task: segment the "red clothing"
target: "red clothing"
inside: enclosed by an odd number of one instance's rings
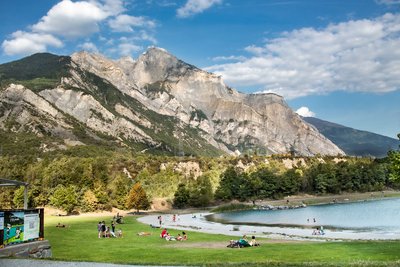
[[[161,232],[161,236],[160,234],[161,238],[164,238],[167,234],[167,230],[165,229]]]

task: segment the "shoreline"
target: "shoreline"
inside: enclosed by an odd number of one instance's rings
[[[213,214],[209,212],[204,213],[184,214],[178,215],[175,222],[172,221],[173,214],[163,214],[163,221],[161,228],[171,229],[185,231],[193,231],[214,234],[221,234],[229,236],[241,236],[245,235],[250,236],[254,235],[260,238],[264,238],[286,240],[311,241],[354,241],[358,240],[362,241],[395,240],[400,240],[400,233],[365,232],[360,232],[349,230],[337,230],[325,229],[325,235],[312,235],[313,230],[309,228],[281,227],[248,225],[226,224],[215,222],[207,221],[205,217]],[[156,226],[158,226],[158,215],[147,215],[137,219],[140,223]],[[314,227],[318,227],[317,223]]]
[[[313,205],[319,205],[330,204],[337,203],[335,204],[346,203],[363,201],[374,200],[379,200],[387,198],[391,198],[400,197],[400,191],[392,190],[386,190],[382,191],[376,191],[361,193],[349,193],[330,195],[324,195],[320,196],[316,195],[297,195],[284,197],[283,199],[277,200],[260,200],[255,203],[258,206],[265,206],[269,205],[274,206],[291,206],[300,205],[303,203],[308,206]],[[249,204],[253,203],[247,202]]]
[[[313,228],[320,227],[317,223],[307,227],[299,227],[275,225],[257,225],[251,224],[229,223],[226,224],[213,221],[209,221],[205,218],[215,213],[208,211],[202,211],[197,210],[191,214],[189,210],[180,210],[182,213],[171,210],[167,213],[154,213],[138,218],[139,222],[150,225],[160,225],[157,218],[159,214],[163,217],[163,221],[162,228],[181,230],[186,230],[216,234],[222,234],[230,236],[241,236],[245,235],[249,236],[256,235],[257,237],[264,238],[284,240],[311,241],[354,241],[358,240],[362,241],[395,240],[400,240],[400,232],[390,233],[382,231],[364,231],[344,229],[330,229],[325,227],[324,231],[325,235],[313,235]],[[342,196],[346,201],[334,203],[337,204],[364,201],[382,200],[382,198],[376,198],[372,192],[359,194]],[[399,191],[391,191],[390,194],[385,195],[383,199],[386,199],[398,197]],[[328,202],[319,201],[318,205],[325,205],[332,203]],[[280,204],[286,200],[278,200],[274,204]],[[175,223],[173,221],[173,214],[177,214]],[[361,196],[370,196],[367,198],[358,198]],[[332,196],[324,197],[322,198],[332,198]],[[317,205],[316,201],[313,205]]]

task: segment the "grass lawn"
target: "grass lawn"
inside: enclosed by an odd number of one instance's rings
[[[111,217],[84,217],[80,216],[66,217],[46,216],[45,221],[45,238],[49,240],[52,246],[53,259],[57,260],[80,261],[88,261],[129,264],[164,265],[191,265],[214,266],[400,266],[400,242],[394,241],[386,241],[322,242],[278,242],[266,239],[258,239],[262,246],[238,249],[225,248],[229,240],[238,238],[221,235],[216,235],[186,231],[188,235],[188,240],[182,242],[166,241],[159,238],[160,230],[151,228],[136,221],[136,216],[129,216],[124,218],[125,223],[115,227],[122,229],[124,234],[124,238],[105,238],[99,239],[97,235],[97,223],[103,220],[110,226]],[[152,236],[138,236],[137,233],[142,231],[151,232]],[[66,224],[67,228],[59,228],[55,227],[58,222]],[[176,236],[179,231],[170,229],[170,233]]]

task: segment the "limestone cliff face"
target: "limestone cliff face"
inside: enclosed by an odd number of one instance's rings
[[[151,110],[161,114],[176,117],[184,124],[200,130],[203,137],[212,145],[227,152],[253,150],[268,154],[275,153],[286,153],[292,150],[298,154],[307,156],[317,154],[330,155],[345,154],[340,149],[316,130],[303,121],[300,117],[289,108],[282,97],[274,94],[243,94],[225,85],[220,76],[201,70],[178,59],[163,49],[157,48],[151,48],[136,60],[129,58],[124,58],[118,61],[112,61],[101,56],[83,52],[72,54],[72,61],[80,68],[95,74],[113,84],[117,89],[135,99]],[[118,113],[128,117],[133,115],[119,106]],[[43,95],[48,99],[53,95],[48,92]],[[144,138],[148,138],[135,129]]]
[[[10,84],[4,91],[0,91],[0,128],[5,128],[7,121],[12,131],[18,132],[29,131],[34,133],[39,136],[42,136],[49,133],[55,134],[66,139],[74,139],[74,136],[72,132],[72,126],[66,117],[58,109],[54,107],[47,101],[30,90],[21,85]]]
[[[122,117],[117,117],[104,107],[90,95],[84,94],[85,93],[65,89],[60,87],[53,89],[40,91],[40,96],[52,103],[60,110],[72,116],[92,129],[116,137],[122,136],[126,138],[139,142],[147,143],[153,145],[157,145],[150,137],[134,124]]]
[[[12,84],[0,93],[0,106],[2,111],[0,115],[0,127],[5,125],[2,122],[12,118],[15,122],[12,130],[17,131],[29,130],[40,136],[49,132],[57,136],[72,140],[77,139],[72,132],[73,126],[69,120],[64,114],[67,114],[81,122],[92,130],[113,136],[117,138],[123,137],[138,142],[145,143],[151,145],[158,145],[155,141],[138,127],[124,118],[116,116],[106,109],[90,95],[60,87],[44,90],[37,94],[21,85],[16,85]],[[128,113],[128,109],[124,108],[120,104],[118,109]]]
[[[0,89],[0,128],[13,131],[28,131],[40,136],[60,137],[64,144],[94,144],[98,141],[133,147],[139,151],[160,150],[177,155],[183,151],[188,154],[208,155],[212,156],[236,152],[257,152],[261,154],[269,154],[294,152],[299,155],[335,155],[344,153],[289,108],[282,97],[274,94],[243,94],[225,85],[221,77],[197,68],[178,59],[163,49],[151,48],[136,59],[128,57],[115,61],[108,59],[101,55],[84,52],[75,53],[70,57],[61,57],[49,54],[37,54],[15,62],[0,65],[0,76],[3,80]],[[19,81],[26,86],[10,84],[14,81]]]

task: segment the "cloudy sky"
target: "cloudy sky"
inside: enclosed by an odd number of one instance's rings
[[[81,49],[103,54],[114,59],[128,55],[135,58],[149,46],[163,47],[182,60],[212,72],[220,73],[227,84],[243,92],[273,92],[284,96],[290,106],[304,116],[312,116],[358,129],[370,131],[392,137],[400,133],[400,0],[181,0],[0,0],[0,63],[8,62],[36,52],[49,52],[66,56]]]

